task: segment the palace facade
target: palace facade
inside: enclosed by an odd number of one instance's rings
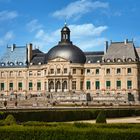
[[[1,56],[0,63],[0,95],[2,96],[15,95],[19,96],[38,95],[48,94],[61,96],[61,95],[65,96],[74,94],[77,95],[81,94],[85,95],[88,94],[93,102],[99,103],[100,102],[111,102],[128,103],[130,102],[139,104],[140,98],[140,48],[135,48],[133,41],[115,42],[105,43],[105,51],[84,52],[79,48],[72,43],[70,39],[70,29],[65,25],[61,31],[61,40],[57,45],[52,48],[46,53],[43,52],[38,49],[33,49],[33,45],[29,44],[25,46],[17,46],[14,44],[10,47],[6,47],[6,52]],[[80,100],[81,96],[77,96]]]

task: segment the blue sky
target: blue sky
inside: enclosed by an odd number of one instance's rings
[[[0,52],[3,53],[7,45],[15,44],[18,46],[23,46],[29,43],[33,43],[34,47],[39,47],[42,51],[46,52],[52,47],[56,45],[60,39],[60,29],[64,26],[65,18],[68,26],[71,30],[71,39],[73,43],[85,51],[97,51],[104,50],[104,43],[106,40],[119,41],[124,41],[126,38],[130,40],[134,40],[136,46],[140,46],[140,7],[140,0],[76,0],[0,0]]]

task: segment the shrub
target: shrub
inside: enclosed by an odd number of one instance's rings
[[[16,124],[16,120],[13,115],[9,114],[6,118],[5,121],[4,121],[6,125],[11,125]]]
[[[102,111],[100,111],[96,119],[96,123],[106,123],[106,114],[104,110]]]
[[[3,119],[4,119],[4,112],[0,112],[0,120]]]

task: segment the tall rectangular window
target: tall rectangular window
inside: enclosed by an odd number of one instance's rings
[[[110,81],[106,81],[106,89],[110,89],[111,85],[111,82]]]
[[[83,90],[83,81],[80,81],[80,90]]]
[[[31,70],[30,72],[29,70],[29,76],[32,76],[33,75]]]
[[[115,73],[120,74],[121,73],[121,69],[119,68],[117,68],[117,72]]]
[[[29,90],[32,90],[33,88],[33,83],[31,82],[29,82]]]
[[[60,74],[60,68],[57,69],[57,74]]]
[[[95,89],[100,89],[100,81],[96,81],[95,84]]]
[[[81,69],[81,75],[83,75],[84,71],[85,70]]]
[[[18,85],[18,90],[22,90],[22,82],[19,82]]]
[[[50,73],[53,74],[54,74],[54,69],[50,69]]]
[[[76,74],[76,69],[73,69],[73,74]]]
[[[67,68],[64,68],[64,74],[68,73],[67,72]]]
[[[4,83],[0,83],[0,90],[3,91],[4,89]]]
[[[127,82],[127,89],[132,89],[132,82],[133,81],[129,80]]]
[[[116,80],[116,85],[117,89],[121,89],[121,81],[119,79],[117,82]]]
[[[41,76],[41,71],[37,71],[37,76]]]
[[[87,69],[87,74],[90,74],[90,69]]]
[[[99,69],[96,69],[96,74],[99,74]]]
[[[13,90],[13,83],[9,83],[9,90]]]
[[[87,81],[86,84],[86,89],[90,89],[91,87],[90,81]]]
[[[110,68],[106,69],[106,74],[110,74],[110,69],[108,69]]]
[[[37,82],[37,90],[41,90],[41,82]]]
[[[127,73],[130,74],[131,74],[132,70],[131,72],[131,68],[127,68]]]
[[[75,90],[76,90],[76,81],[72,81],[72,89]]]
[[[1,77],[4,77],[4,72],[1,72]]]

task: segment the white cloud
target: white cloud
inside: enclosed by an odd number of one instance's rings
[[[31,32],[35,31],[41,28],[42,28],[42,26],[38,21],[37,19],[34,19],[32,20],[26,25],[28,30]]]
[[[61,18],[64,19],[64,18],[68,19],[72,17],[76,18],[80,18],[83,14],[90,12],[97,9],[102,9],[100,8],[104,9],[109,7],[109,4],[106,2],[95,1],[89,0],[80,0],[73,2],[68,5],[64,8],[63,8],[60,10],[56,11],[52,14],[53,16],[61,19]]]
[[[15,11],[9,11],[3,10],[5,11],[1,11],[0,14],[0,21],[10,20],[16,18],[18,15],[19,14]]]
[[[101,36],[104,31],[107,30],[108,27],[106,26],[99,26],[97,27],[90,23],[89,24],[73,25],[69,25],[69,27],[71,31],[71,39],[75,45],[79,46],[81,49],[86,50],[90,49],[94,50],[94,48],[103,46],[106,39],[106,38]],[[38,30],[35,36],[33,43],[41,47],[41,49],[45,50],[45,51],[57,44],[60,39],[60,33],[61,29],[58,29],[52,32],[46,32],[42,29]]]
[[[6,32],[4,36],[0,38],[0,46],[2,46],[7,45],[5,44],[14,38],[14,34],[13,31],[9,31],[7,32]]]

